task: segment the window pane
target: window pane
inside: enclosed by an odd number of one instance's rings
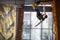
[[[42,40],[52,40],[52,29],[43,29],[42,32]]]
[[[22,39],[26,40],[24,39],[30,39],[30,29],[23,29],[22,38]]]
[[[52,12],[46,12],[47,16],[48,16],[47,19],[45,19],[42,23],[42,28],[52,28],[53,26],[52,14]]]
[[[41,30],[39,29],[31,29],[31,40],[41,40],[40,34],[41,36]]]
[[[31,24],[30,26],[30,12],[24,12],[24,17],[23,24],[23,28],[30,28]]]

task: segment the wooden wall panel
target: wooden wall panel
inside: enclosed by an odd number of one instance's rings
[[[58,40],[60,40],[60,0],[55,0],[56,6],[56,10],[57,18],[57,22],[58,34]]]
[[[17,33],[16,40],[22,40],[22,29],[23,21],[23,17],[24,9],[22,5],[19,9],[18,20],[18,24]]]
[[[52,3],[52,10],[53,16],[53,20],[54,26],[53,24],[54,28],[54,32],[53,32],[55,35],[55,40],[58,40],[58,33],[57,24],[57,20],[56,9],[55,1],[53,2]]]

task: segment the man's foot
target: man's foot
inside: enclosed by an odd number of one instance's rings
[[[34,26],[37,27],[37,25]]]

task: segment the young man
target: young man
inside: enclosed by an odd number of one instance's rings
[[[33,9],[37,12],[37,17],[39,20],[39,22],[34,26],[36,27],[37,26],[43,21],[47,18],[47,16],[45,12],[45,7],[43,7],[44,13],[43,15],[42,15],[37,7],[40,3],[39,1],[34,4],[32,4]]]

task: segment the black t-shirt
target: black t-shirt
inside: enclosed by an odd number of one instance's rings
[[[40,21],[42,19],[43,20],[48,17],[47,16],[46,14],[45,18],[43,18],[44,14],[42,15],[37,7],[35,10],[37,13],[37,17]]]
[[[38,15],[37,13],[37,17],[40,21],[43,17],[43,15],[42,14]]]

